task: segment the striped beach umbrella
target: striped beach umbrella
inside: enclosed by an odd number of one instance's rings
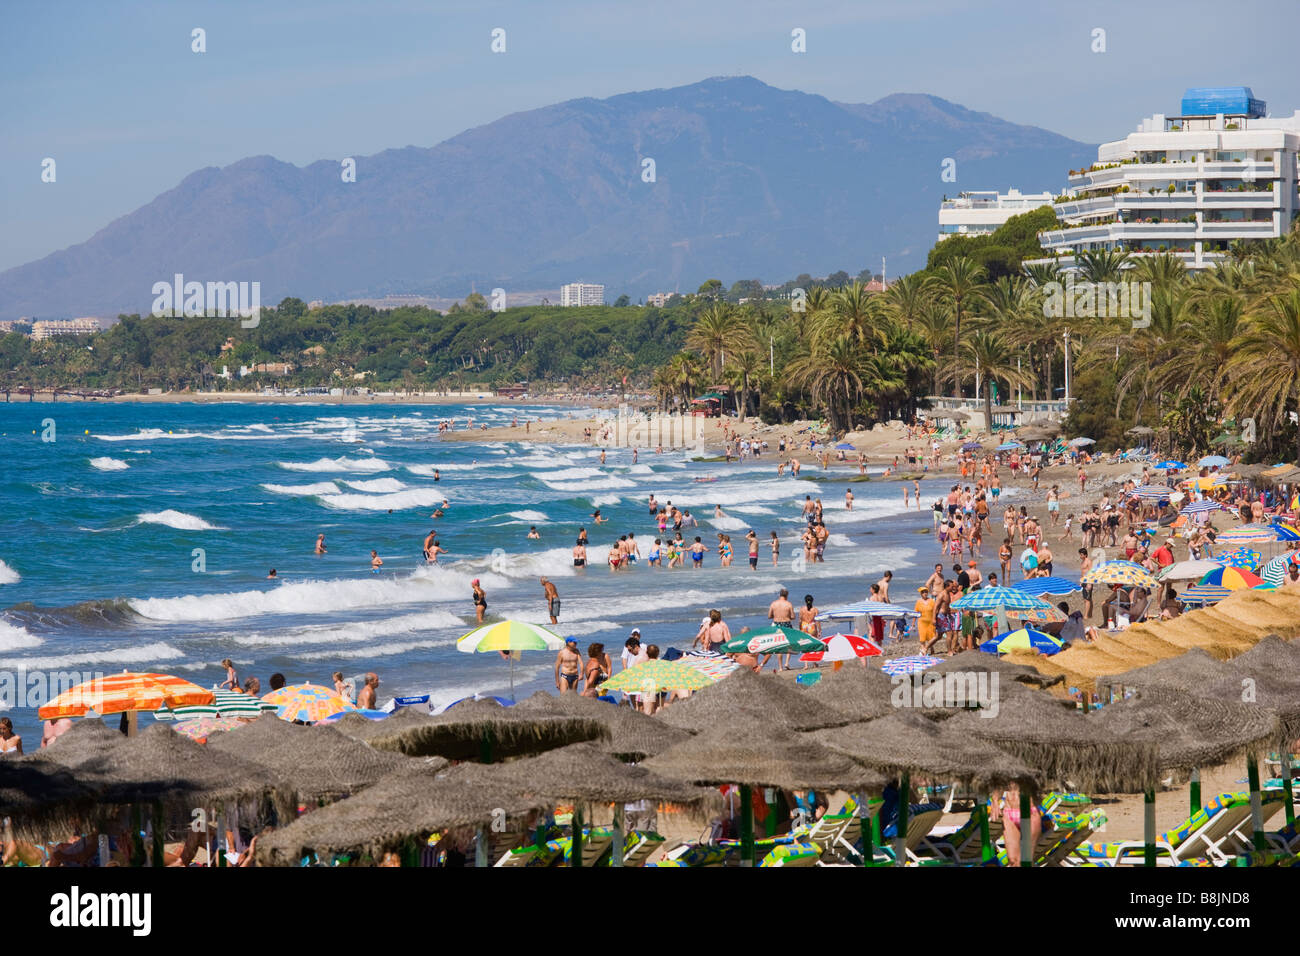
[[[800,660],[804,662],[838,662],[870,656],[877,656],[882,653],[881,648],[869,639],[861,636],[841,633],[833,635],[825,640],[825,649],[810,651],[801,655]]]
[[[960,610],[985,611],[1012,609],[1026,610],[1051,606],[1042,599],[1017,588],[1000,586],[996,587],[984,587],[972,591],[951,604],[952,608]]]
[[[1157,485],[1145,485],[1136,488],[1130,492],[1130,496],[1150,500],[1159,500],[1168,499],[1175,491],[1167,486]]]
[[[1199,585],[1191,585],[1183,591],[1179,598],[1185,603],[1194,604],[1211,604],[1216,603],[1226,598],[1232,593],[1230,589],[1215,585]]]
[[[1247,569],[1234,567],[1223,567],[1215,571],[1207,573],[1198,583],[1202,585],[1215,585],[1231,590],[1242,590],[1252,588],[1259,584],[1264,583],[1260,577]]]
[[[549,650],[558,651],[566,644],[562,638],[543,627],[522,621],[507,620],[481,626],[462,636],[457,642],[457,650],[466,653],[489,653],[497,651],[508,654],[510,663],[510,697],[514,700],[514,664],[519,652],[526,650]]]
[[[940,658],[923,655],[914,655],[912,656],[903,656],[887,659],[882,665],[882,671],[890,676],[907,675],[921,672],[941,663]]]
[[[1278,540],[1287,542],[1300,541],[1300,527],[1287,521],[1274,518],[1271,522],[1272,527],[1278,532]]]
[[[641,662],[630,667],[602,683],[601,690],[616,690],[630,693],[653,694],[663,691],[684,690],[698,690],[712,685],[716,681],[699,670],[681,662],[655,659]]]
[[[1046,655],[1051,655],[1060,651],[1064,646],[1064,642],[1042,631],[1023,627],[998,638],[994,638],[980,644],[979,649],[985,653],[1002,654],[1017,650],[1036,650]]]
[[[1253,543],[1262,543],[1280,540],[1280,532],[1275,526],[1266,524],[1248,524],[1226,530],[1216,536],[1216,543],[1224,545],[1239,545]]]
[[[713,652],[690,651],[682,655],[676,662],[695,669],[715,681],[727,676],[742,666],[734,658]]]
[[[208,704],[183,706],[174,709],[166,707],[154,712],[155,720],[180,720],[207,717],[213,718],[226,717],[254,719],[262,714],[276,709],[275,705],[267,703],[264,699],[240,692],[214,689],[212,702]]]
[[[817,621],[828,620],[849,619],[862,616],[874,616],[890,619],[906,617],[919,617],[919,613],[894,604],[868,600],[826,610],[817,615]]]
[[[1026,579],[1012,584],[1011,587],[1034,596],[1049,595],[1067,595],[1081,590],[1081,585],[1060,577],[1050,576]]]
[[[1253,570],[1259,566],[1262,556],[1260,552],[1249,548],[1243,547],[1215,556],[1214,561],[1221,565]]]
[[[1289,552],[1273,558],[1267,562],[1258,571],[1260,577],[1265,582],[1279,587],[1286,582],[1288,567],[1292,565],[1300,565],[1300,552]]]
[[[1224,510],[1218,502],[1204,498],[1187,505],[1180,509],[1179,514],[1188,516],[1195,515],[1204,514],[1215,511]]]
[[[264,701],[275,705],[278,716],[286,720],[314,723],[341,711],[355,711],[356,707],[329,688],[306,683],[299,685],[291,685],[269,693],[263,697]]]
[[[244,726],[244,721],[238,718],[222,717],[197,717],[177,721],[172,728],[177,732],[199,743],[206,743],[209,736],[214,733],[229,731]]]
[[[1112,585],[1137,586],[1152,591],[1157,585],[1156,579],[1145,567],[1130,561],[1109,561],[1097,566],[1086,573],[1081,580],[1083,584],[1093,585],[1097,584]]]
[[[38,709],[38,716],[43,720],[83,716],[92,710],[101,716],[134,711],[154,711],[164,706],[178,706],[211,703],[213,693],[181,678],[165,674],[128,672],[118,674],[108,675],[72,687]]]

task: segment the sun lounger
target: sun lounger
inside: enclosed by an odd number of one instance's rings
[[[915,863],[932,862],[934,860],[924,860],[917,852],[923,841],[943,816],[942,807],[936,804],[921,804],[912,806],[908,816],[907,831],[903,844],[903,849],[907,859]],[[881,848],[890,858],[894,858],[895,850],[895,828],[892,824],[883,830],[882,837],[883,846]]]
[[[540,851],[536,845],[507,850],[496,862],[495,867],[524,867],[532,865]]]
[[[656,865],[677,865],[689,867],[719,867],[726,864],[728,857],[728,850],[721,846],[699,843],[685,843],[666,852],[664,860]]]
[[[791,838],[800,843],[813,844],[821,848],[822,853],[821,862],[827,864],[850,862],[860,863],[862,858],[861,843],[861,819],[854,814],[842,813],[838,814],[826,814],[809,826],[799,828],[791,832]]]
[[[807,843],[791,843],[776,846],[758,862],[758,867],[810,867],[817,866],[821,860],[822,850],[817,844]]]
[[[1158,835],[1155,843],[1157,866],[1177,865],[1197,859],[1204,859],[1215,865],[1226,865],[1229,853],[1235,854],[1240,849],[1244,826],[1244,838],[1248,841],[1253,829],[1250,819],[1251,811],[1248,793],[1223,793],[1213,799],[1179,826]],[[1084,843],[1077,848],[1075,856],[1084,860],[1110,866],[1141,865],[1145,860],[1145,843],[1139,840],[1094,844]]]
[[[651,831],[632,831],[626,835],[623,862],[624,867],[641,867],[665,842],[665,838],[658,834]],[[612,853],[606,862],[612,865]]]
[[[973,815],[959,827],[935,828],[923,838],[917,852],[919,856],[945,859],[955,863],[973,863],[982,862],[982,842],[977,815]],[[995,844],[1003,833],[1002,821],[990,819],[988,824],[990,844]]]

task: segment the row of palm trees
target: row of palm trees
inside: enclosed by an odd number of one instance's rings
[[[1201,432],[1172,424],[1186,418],[1190,395],[1201,396],[1192,406],[1243,421],[1253,419],[1261,446],[1273,453],[1294,437],[1300,457],[1300,431],[1289,416],[1300,409],[1300,230],[1280,239],[1235,248],[1230,258],[1214,268],[1193,275],[1174,254],[1136,256],[1109,250],[1081,253],[1074,283],[1149,283],[1150,323],[1134,323],[1130,315],[1066,316],[1048,307],[1049,294],[1065,279],[1053,263],[1032,263],[1019,275],[992,280],[973,260],[956,256],[935,269],[900,278],[884,293],[869,292],[859,282],[834,292],[817,286],[807,291],[802,311],[765,312],[761,308],[716,304],[701,314],[688,334],[685,350],[657,372],[654,384],[665,405],[675,397],[686,403],[703,389],[730,385],[742,412],[780,418],[825,416],[837,433],[892,416],[909,417],[927,394],[978,395],[990,422],[995,398],[1021,390],[1032,398],[1053,398],[1060,389],[1067,346],[1077,375],[1114,383],[1105,398],[1117,436],[1128,426],[1147,424],[1193,442]],[[1074,396],[1079,409],[1101,400],[1092,393]]]

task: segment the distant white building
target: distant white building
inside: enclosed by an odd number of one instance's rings
[[[38,320],[33,323],[31,337],[35,340],[43,340],[58,336],[94,334],[101,330],[99,319],[92,317],[82,317],[68,320]]]
[[[647,306],[659,308],[663,308],[669,298],[675,294],[670,292],[659,292],[654,294],[647,296],[646,301]]]
[[[603,305],[605,288],[602,284],[579,283],[564,284],[561,289],[561,307]]]
[[[1224,258],[1233,240],[1276,238],[1286,233],[1300,213],[1300,109],[1290,116],[1268,117],[1264,102],[1255,99],[1249,87],[1189,89],[1183,98],[1180,116],[1158,114],[1142,120],[1134,134],[1099,146],[1097,163],[1086,169],[1070,171],[1070,197],[1054,206],[1060,225],[1038,235],[1043,247],[1061,268],[1073,269],[1079,252],[1117,250],[1136,256],[1166,253],[1179,257],[1188,269],[1206,269]]]
[[[960,193],[957,198],[943,200],[939,213],[939,242],[954,235],[978,236],[990,234],[1012,217],[1052,203],[1053,195],[1049,192],[1023,195],[1018,189],[1011,188],[1005,195],[995,191],[969,191]]]

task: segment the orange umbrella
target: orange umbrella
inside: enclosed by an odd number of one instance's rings
[[[165,705],[172,708],[213,703],[213,692],[175,676],[153,673],[124,672],[120,674],[108,675],[74,686],[37,710],[41,720],[83,716],[91,709],[100,715],[133,711],[156,711]]]

